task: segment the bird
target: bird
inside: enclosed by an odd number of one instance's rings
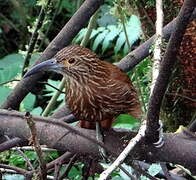
[[[141,107],[139,101],[137,92],[130,80],[127,74],[115,65],[105,61],[100,60],[98,56],[93,52],[89,49],[78,45],[71,45],[62,49],[52,58],[34,66],[24,75],[24,78],[42,71],[54,71],[61,74],[66,78],[65,89],[65,99],[68,106],[71,112],[79,121],[79,126],[83,128],[91,129],[95,129],[96,125],[98,121],[102,129],[110,129],[117,116],[121,114],[129,114],[137,118],[141,117]]]

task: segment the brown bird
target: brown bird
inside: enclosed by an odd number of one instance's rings
[[[52,70],[60,73],[67,78],[65,90],[66,92],[66,98],[65,98],[69,108],[74,115],[80,122],[80,126],[84,128],[93,129],[95,128],[95,121],[100,122],[101,127],[107,129],[111,127],[112,123],[119,114],[123,114],[127,113],[132,115],[135,117],[139,117],[141,113],[140,105],[139,103],[137,94],[135,89],[130,81],[129,77],[116,66],[107,62],[100,60],[95,53],[86,48],[76,45],[66,47],[61,50],[51,59],[43,62],[35,66],[31,69],[25,74],[24,78],[28,76],[36,73],[41,71]]]

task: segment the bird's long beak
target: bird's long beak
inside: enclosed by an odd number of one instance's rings
[[[34,66],[29,70],[27,71],[23,77],[24,78],[25,78],[31,75],[35,74],[39,72],[52,70],[57,71],[62,70],[62,65],[61,65],[58,63],[57,62],[55,58],[51,58],[53,59],[48,60]]]

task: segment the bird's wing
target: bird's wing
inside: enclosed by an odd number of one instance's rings
[[[134,116],[138,117],[137,113],[138,114],[141,112],[139,103],[137,93],[135,89],[131,83],[128,76],[118,68],[117,67],[112,65],[110,68],[111,68],[111,70],[108,78],[105,79],[105,84],[104,88],[99,90],[101,95],[102,96],[97,97],[99,103],[102,111],[109,114],[116,114],[116,115],[124,113],[129,113],[133,115]]]

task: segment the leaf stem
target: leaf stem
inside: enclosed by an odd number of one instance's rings
[[[82,40],[80,45],[85,47],[87,45],[90,38],[90,36],[92,32],[92,31],[96,25],[96,20],[98,15],[99,9],[95,12],[95,13],[90,19],[87,29],[87,31],[85,35]]]
[[[62,91],[65,86],[65,82],[66,80],[67,79],[63,78],[58,88],[59,90],[55,92],[55,93],[50,100],[47,106],[42,114],[44,116],[48,116],[51,111],[51,110],[54,106],[57,100],[57,99],[61,93],[60,91]]]

